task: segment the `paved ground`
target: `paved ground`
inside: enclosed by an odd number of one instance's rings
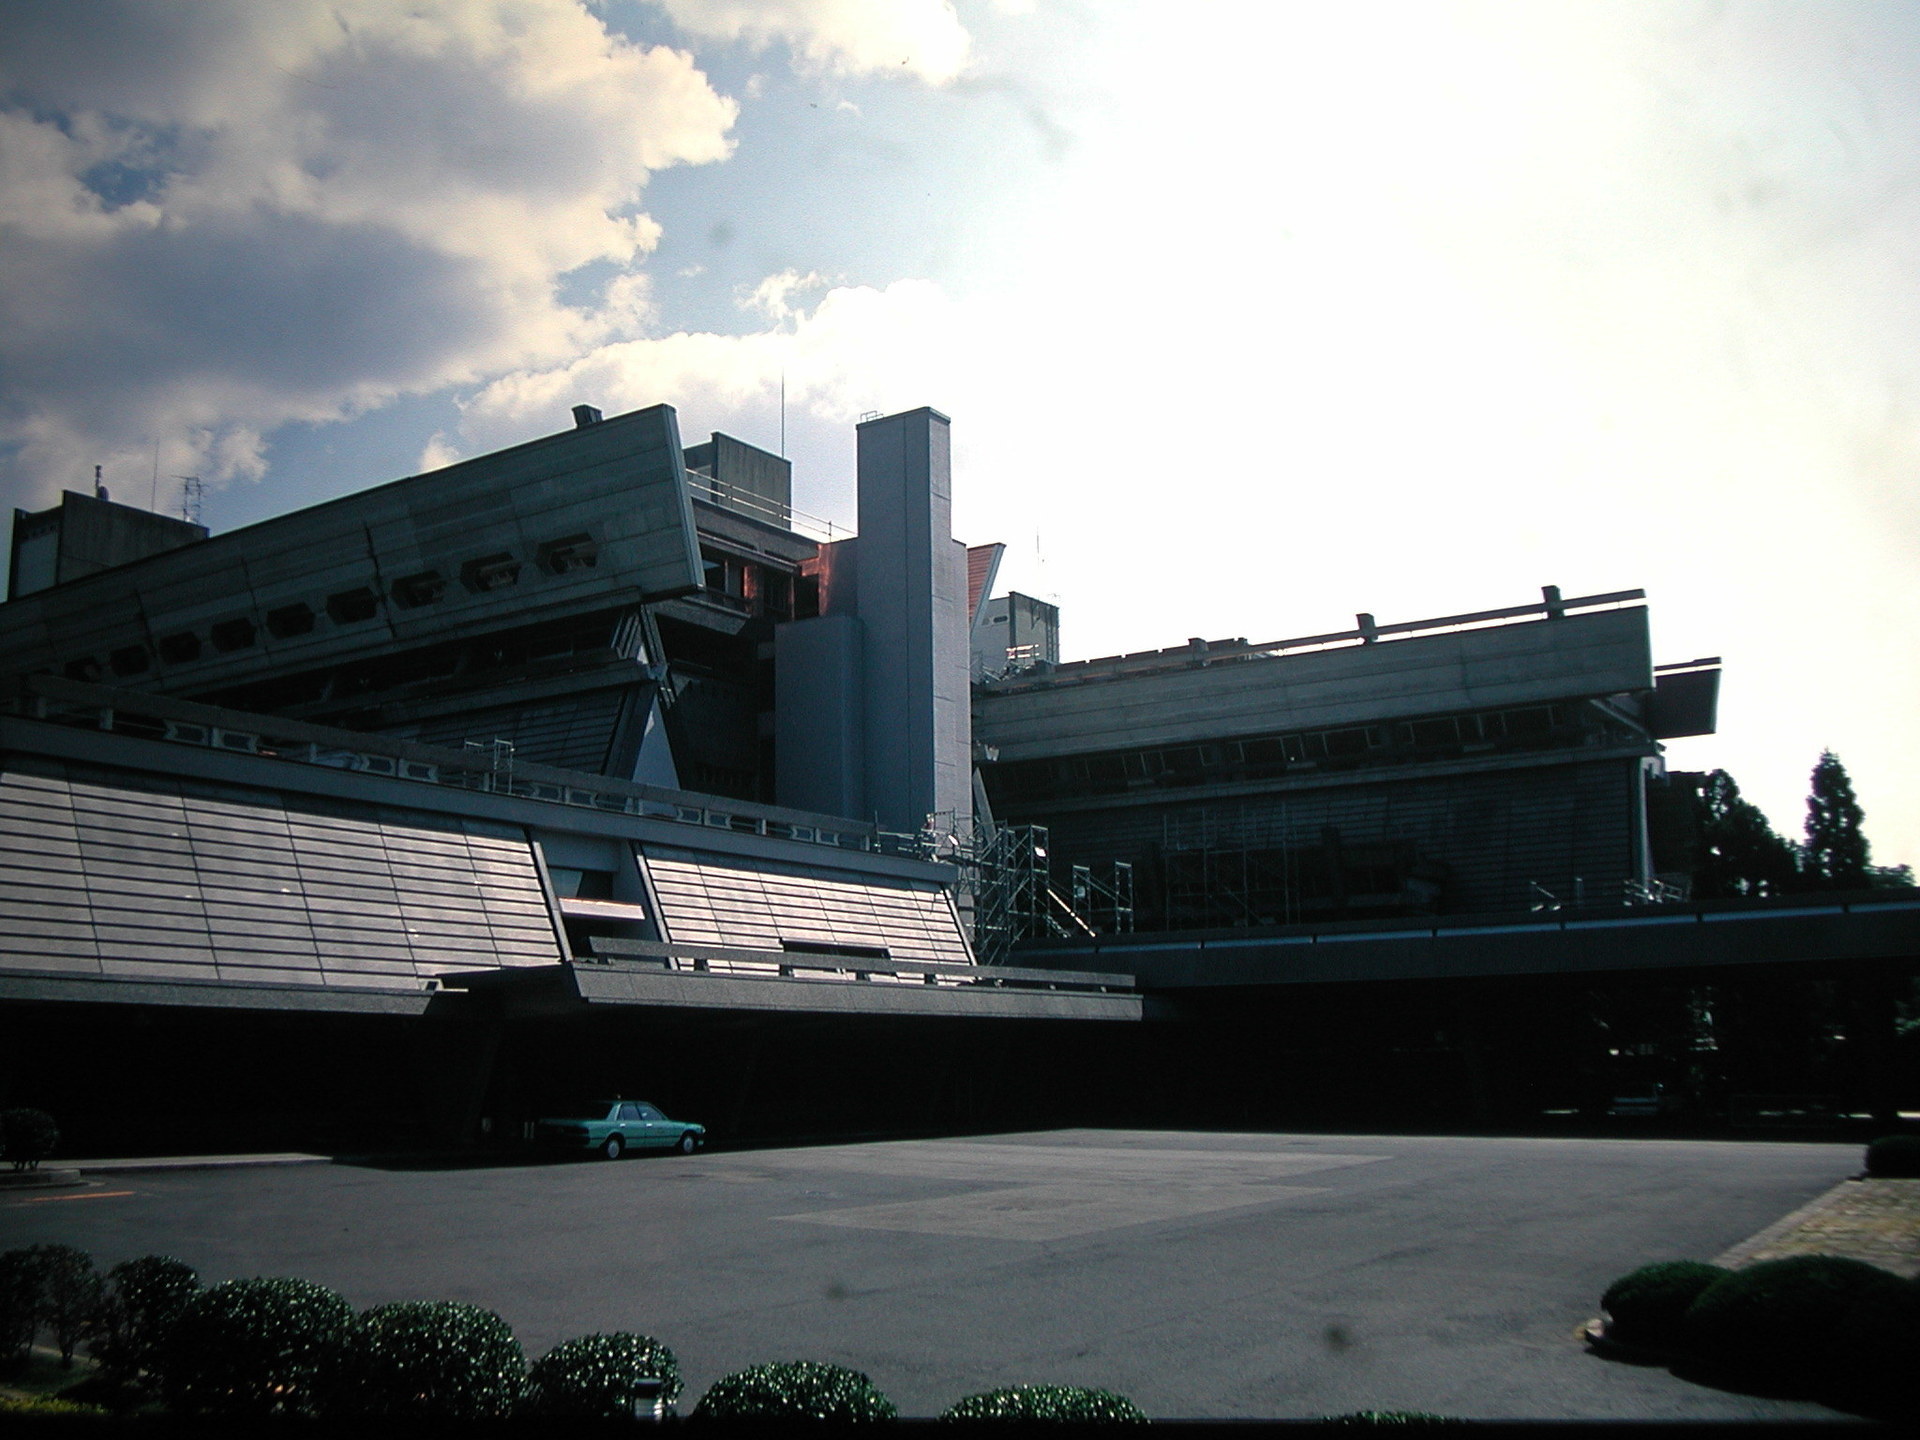
[[[1797,1211],[1717,1258],[1717,1263],[1734,1268],[1758,1262],[1811,1254],[1840,1255],[1864,1261],[1909,1278],[1920,1277],[1920,1179],[1863,1179],[1846,1180]]]
[[[535,1356],[569,1335],[624,1328],[656,1334],[680,1354],[690,1402],[721,1372],[759,1361],[805,1356],[863,1368],[910,1414],[932,1414],[964,1393],[1040,1379],[1118,1388],[1157,1417],[1309,1417],[1364,1408],[1410,1408],[1478,1418],[1787,1419],[1833,1416],[1821,1407],[1728,1394],[1587,1355],[1573,1337],[1611,1278],[1652,1259],[1715,1257],[1834,1188],[1860,1161],[1857,1145],[1068,1131],[949,1141],[920,1141],[520,1167],[406,1171],[339,1165],[98,1172],[86,1189],[0,1197],[0,1246],[60,1240],[87,1248],[103,1266],[144,1253],[174,1253],[212,1279],[293,1273],[334,1286],[359,1305],[414,1298],[462,1298],[500,1311]]]

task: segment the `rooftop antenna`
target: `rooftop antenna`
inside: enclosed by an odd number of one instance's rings
[[[110,499],[108,491],[103,482],[101,465],[96,464],[94,468],[94,498],[102,500]]]
[[[175,475],[176,479],[182,482],[180,506],[180,517],[187,522],[198,525],[202,523],[203,481],[198,475]]]
[[[153,460],[152,477],[150,485],[150,498],[149,511],[157,511],[157,488],[159,449],[159,441],[155,440],[153,448]]]
[[[785,459],[786,441],[786,397],[785,376],[783,368],[780,377],[780,430],[779,453]]]

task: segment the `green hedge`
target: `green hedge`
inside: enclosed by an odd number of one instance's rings
[[[1866,1151],[1865,1162],[1868,1175],[1877,1178],[1920,1178],[1920,1135],[1903,1133],[1879,1137],[1868,1144]]]
[[[197,1271],[173,1257],[150,1255],[113,1266],[106,1275],[106,1294],[100,1317],[100,1331],[90,1348],[108,1378],[117,1383],[133,1383],[144,1372],[158,1371],[158,1346],[192,1299],[202,1289]]]
[[[1725,1277],[1703,1291],[1684,1316],[1679,1330],[1687,1356],[1723,1374],[1740,1377],[1771,1389],[1813,1394],[1844,1380],[1849,1367],[1842,1337],[1851,1311],[1860,1304],[1892,1304],[1910,1283],[1863,1261],[1815,1254],[1757,1263]]]
[[[669,1348],[649,1336],[621,1332],[609,1334],[593,1334],[563,1342],[534,1364],[529,1375],[524,1407],[528,1413],[551,1417],[616,1419],[632,1417],[643,1382],[658,1381],[660,1400],[670,1405],[683,1389],[677,1359]]]
[[[1094,1423],[1144,1423],[1149,1418],[1128,1398],[1105,1390],[1045,1384],[1002,1389],[964,1397],[940,1415],[942,1421],[1034,1421]]]
[[[1721,1266],[1685,1260],[1656,1263],[1642,1267],[1614,1282],[1602,1296],[1601,1307],[1607,1320],[1607,1338],[1657,1351],[1670,1351],[1681,1343],[1682,1320],[1688,1310],[1706,1289],[1733,1273]]]
[[[345,1336],[340,1360],[323,1387],[323,1408],[330,1414],[371,1416],[435,1418],[464,1421],[496,1419],[509,1415],[520,1399],[528,1371],[521,1346],[506,1322],[497,1314],[472,1304],[449,1302],[394,1302],[370,1309],[357,1319]]]
[[[759,1365],[724,1376],[707,1391],[694,1412],[693,1419],[754,1419],[853,1422],[897,1419],[896,1406],[862,1373],[822,1362],[800,1361]]]
[[[240,1416],[316,1414],[321,1393],[334,1382],[356,1319],[351,1305],[336,1293],[312,1282],[291,1278],[267,1277],[226,1282],[196,1294],[184,1307],[158,1348],[162,1393],[169,1407],[180,1412]]]

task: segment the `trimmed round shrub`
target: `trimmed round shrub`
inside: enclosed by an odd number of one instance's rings
[[[326,1388],[325,1408],[333,1412],[372,1416],[444,1418],[467,1421],[507,1416],[520,1398],[527,1372],[524,1354],[509,1325],[496,1313],[465,1302],[395,1302],[367,1310],[353,1325],[342,1360]]]
[[[1875,1139],[1867,1146],[1865,1159],[1867,1175],[1877,1178],[1920,1178],[1920,1135],[1903,1133],[1884,1136]]]
[[[1835,1382],[1845,1369],[1840,1329],[1850,1310],[1878,1291],[1890,1294],[1909,1283],[1864,1261],[1817,1254],[1761,1262],[1739,1270],[1709,1286],[1686,1312],[1679,1329],[1687,1355],[1724,1374],[1751,1378],[1770,1389],[1812,1394]]]
[[[318,1395],[335,1377],[356,1318],[349,1302],[328,1288],[297,1278],[266,1277],[229,1281],[198,1293],[186,1304],[158,1348],[162,1393],[170,1408],[189,1413],[253,1416],[275,1414],[308,1415],[316,1412]]]
[[[681,1393],[682,1383],[676,1357],[669,1348],[649,1336],[620,1332],[588,1335],[563,1342],[534,1363],[529,1374],[524,1409],[540,1416],[576,1418],[631,1418],[644,1381],[660,1381],[659,1399],[670,1405]]]
[[[33,1169],[59,1145],[60,1133],[54,1119],[45,1112],[30,1108],[13,1108],[0,1113],[0,1158],[11,1164],[15,1170]]]
[[[1912,1419],[1920,1416],[1920,1397],[1914,1383],[1916,1361],[1920,1359],[1920,1281],[1906,1281],[1896,1286],[1875,1285],[1859,1294],[1841,1321],[1835,1337],[1836,1364],[1831,1382],[1836,1402],[1882,1418]]]
[[[942,1421],[1032,1421],[1086,1423],[1144,1423],[1149,1419],[1129,1398],[1104,1390],[1072,1386],[1041,1384],[1002,1389],[964,1397],[939,1416]]]
[[[862,1373],[822,1362],[800,1361],[758,1365],[721,1377],[704,1395],[691,1418],[804,1420],[861,1422],[897,1419],[896,1406]]]
[[[1607,1337],[1625,1344],[1661,1351],[1672,1350],[1681,1343],[1681,1319],[1706,1288],[1733,1273],[1724,1267],[1696,1261],[1672,1261],[1646,1265],[1613,1282],[1600,1301],[1607,1323]]]
[[[157,1370],[157,1347],[192,1298],[202,1290],[198,1274],[192,1267],[172,1257],[151,1255],[117,1264],[106,1273],[107,1292],[101,1315],[101,1330],[90,1349],[109,1378],[120,1383],[132,1382],[141,1372]]]

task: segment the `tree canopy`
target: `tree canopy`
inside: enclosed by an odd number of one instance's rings
[[[1737,783],[1725,770],[1716,769],[1708,774],[1700,789],[1698,804],[1700,855],[1692,892],[1698,898],[1751,898],[1789,893],[1798,886],[1799,870],[1795,846],[1774,831],[1764,812],[1741,796]]]
[[[1832,750],[1823,751],[1811,775],[1804,843],[1797,844],[1775,833],[1763,812],[1742,797],[1735,781],[1725,770],[1714,770],[1703,779],[1696,800],[1699,849],[1692,890],[1696,898],[1756,898],[1816,890],[1855,890],[1913,886],[1915,880],[1909,866],[1875,867],[1870,862],[1870,848],[1863,829],[1863,814],[1844,766]]]
[[[1870,885],[1869,844],[1863,832],[1863,814],[1844,765],[1831,750],[1824,750],[1812,772],[1805,824],[1805,841],[1801,851],[1801,870],[1809,889],[1861,889]]]

